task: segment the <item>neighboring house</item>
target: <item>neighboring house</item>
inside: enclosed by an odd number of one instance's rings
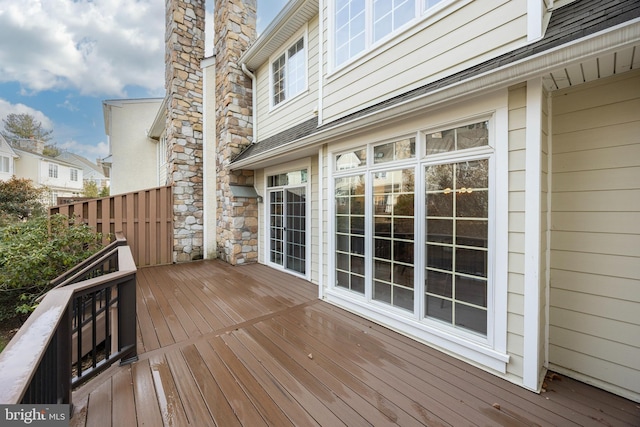
[[[322,299],[373,320],[536,392],[549,368],[640,402],[640,135],[640,4],[636,1],[525,1],[411,0],[400,3],[339,0],[292,0],[242,56],[221,50],[231,45],[225,23],[216,21],[216,85],[205,85],[205,93],[217,91],[218,255],[233,264],[249,261],[257,249],[257,261],[316,283]],[[242,68],[253,85],[253,104],[250,91],[228,102],[229,91],[220,86],[227,72],[235,79],[229,87],[245,88],[237,72]],[[239,121],[239,129],[254,127],[252,136],[228,133]],[[251,16],[228,20],[251,26]],[[264,203],[252,204],[253,186]],[[245,120],[227,119],[243,112]],[[205,162],[205,171],[215,170]]]
[[[76,197],[82,195],[83,187],[83,170],[74,164],[42,154],[44,146],[44,142],[32,140],[20,140],[15,143],[13,148],[18,157],[15,161],[14,175],[18,178],[30,179],[35,185],[47,188],[47,197],[44,201],[45,205],[50,206],[57,205],[57,197]]]
[[[75,165],[83,170],[83,183],[90,181],[94,182],[99,190],[105,188],[109,188],[110,184],[109,183],[108,169],[92,162],[85,157],[69,152],[64,152],[56,157],[56,158]]]
[[[18,156],[14,150],[4,137],[0,133],[0,181],[5,181],[10,179],[14,174],[14,163]]]
[[[150,99],[135,99],[107,100],[103,101],[103,109],[105,128],[105,132],[109,140],[109,157],[104,160],[110,164],[110,194],[115,195],[155,187],[166,184],[166,174],[159,173],[160,143],[149,136],[149,132],[154,120],[161,112],[162,98],[152,98]]]

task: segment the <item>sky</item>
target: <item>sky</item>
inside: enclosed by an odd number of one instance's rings
[[[44,130],[53,130],[53,140],[59,148],[84,156],[93,162],[108,155],[108,140],[104,130],[102,101],[108,99],[164,97],[164,58],[165,0],[0,0],[0,123],[10,113],[30,114],[40,121]],[[258,32],[266,28],[288,0],[258,0]],[[212,16],[214,0],[206,0],[205,42],[205,57],[212,54]]]

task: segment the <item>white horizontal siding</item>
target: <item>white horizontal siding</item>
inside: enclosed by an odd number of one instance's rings
[[[632,72],[622,75],[553,94],[553,158],[550,317],[550,342],[549,355],[551,367],[635,400],[640,400],[640,264],[640,141],[637,136],[640,129],[640,73]]]
[[[508,301],[507,346],[511,359],[507,367],[507,374],[514,382],[522,383],[523,371],[524,343],[524,288],[525,254],[525,190],[526,94],[526,86],[520,85],[509,90],[509,217],[508,225],[509,235],[508,276]]]
[[[258,142],[315,116],[314,110],[318,107],[319,54],[318,31],[318,18],[316,17],[308,23],[307,34],[308,75],[307,77],[308,87],[306,91],[275,107],[271,107],[270,76],[270,64],[266,63],[255,73],[257,77],[257,134]],[[293,38],[290,43],[296,42]]]
[[[490,2],[468,2],[462,7],[445,16],[446,8],[441,15],[431,17],[390,41],[374,49],[361,59],[328,77],[324,87],[323,121],[328,122],[368,106],[462,70],[511,50],[526,41],[526,0]]]

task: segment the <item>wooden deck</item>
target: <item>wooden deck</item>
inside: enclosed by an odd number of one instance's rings
[[[73,426],[292,426],[430,425],[587,426],[640,425],[640,405],[564,377],[547,378],[547,392],[537,395],[389,330],[317,299],[317,286],[261,265],[234,267],[218,261],[204,261],[194,263],[139,269],[138,274],[138,341],[139,361],[127,366],[111,368],[75,392]]]

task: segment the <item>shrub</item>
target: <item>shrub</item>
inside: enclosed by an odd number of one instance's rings
[[[58,214],[49,218],[41,217],[10,225],[0,229],[0,321],[27,314],[34,309],[36,299],[50,289],[50,281],[99,250],[102,246],[102,236],[86,225],[76,224],[66,216]]]

